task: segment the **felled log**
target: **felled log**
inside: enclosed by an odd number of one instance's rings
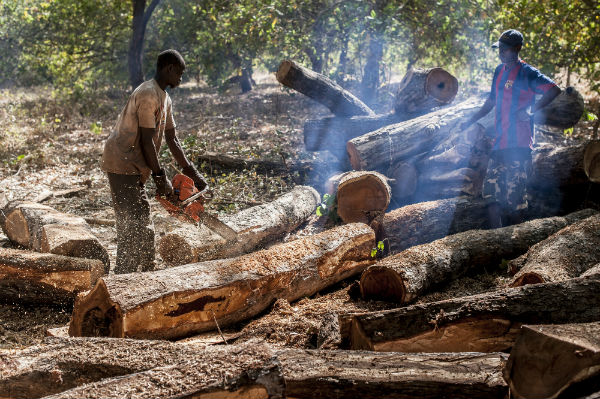
[[[546,283],[506,289],[460,298],[410,306],[387,311],[340,315],[340,328],[343,346],[353,349],[365,349],[378,351],[425,352],[504,351],[512,347],[522,324],[549,324],[582,323],[600,320],[600,279],[593,276],[563,281],[558,283]]]
[[[521,224],[492,230],[472,230],[459,233],[425,244],[410,248],[399,253],[381,260],[363,272],[360,281],[361,293],[365,299],[381,299],[398,303],[406,303],[412,301],[432,287],[464,274],[470,270],[481,269],[487,266],[500,264],[502,259],[512,259],[526,252],[530,246],[541,241],[566,226],[587,217],[596,211],[584,210],[566,216],[532,220]]]
[[[19,202],[9,203],[3,210],[3,217],[1,221],[2,229],[10,240],[29,249],[36,251],[81,258],[97,259],[103,262],[108,273],[109,267],[109,261],[108,252],[92,233],[88,225],[83,218],[63,213],[48,206],[32,202]]]
[[[163,260],[170,264],[177,265],[238,255],[252,251],[263,245],[278,239],[292,231],[308,218],[315,210],[320,199],[318,194],[313,188],[306,186],[297,186],[289,192],[278,198],[273,202],[249,208],[235,214],[219,217],[222,221],[238,233],[238,240],[234,242],[227,242],[206,228],[197,228],[190,224],[173,224],[177,227],[161,236],[158,247]]]
[[[398,162],[392,166],[388,172],[388,177],[392,180],[391,185],[393,197],[401,201],[405,198],[410,197],[415,193],[417,187],[418,177],[418,171],[412,163],[408,162]]]
[[[534,120],[536,124],[545,125],[549,125],[555,127],[564,129],[572,127],[579,121],[584,111],[584,101],[582,95],[573,87],[567,87],[549,104],[534,114]]]
[[[239,322],[254,316],[272,304],[275,299],[282,298],[291,301],[313,294],[326,287],[350,276],[359,273],[371,263],[370,251],[375,245],[373,231],[365,224],[348,224],[314,235],[239,257],[186,265],[159,271],[108,276],[100,280],[93,290],[76,301],[69,329],[70,336],[101,336],[147,338],[176,338],[216,328],[216,322],[221,327]]]
[[[561,281],[579,276],[588,269],[600,262],[600,215],[597,214],[567,226],[546,239],[536,244],[520,257],[509,262],[509,270],[516,274],[510,285],[515,286]]]
[[[281,366],[286,398],[363,398],[367,399],[390,398],[439,398],[443,397],[462,398],[504,398],[508,390],[501,376],[501,371],[506,355],[498,353],[483,354],[479,353],[443,354],[413,354],[379,353],[360,351],[348,351],[284,350],[278,352],[277,358]]]
[[[391,190],[386,177],[377,172],[359,171],[354,171],[335,176],[328,181],[329,190],[336,195],[337,209],[337,213],[344,223],[369,223],[375,218],[383,215],[390,202],[391,194]]]
[[[582,272],[581,277],[591,277],[596,275],[600,275],[600,263],[598,263],[598,264],[592,267],[583,273]]]
[[[276,75],[277,80],[282,84],[301,93],[326,106],[334,115],[348,117],[359,115],[375,115],[372,110],[355,96],[325,76],[301,66],[290,60],[284,60],[280,65]]]
[[[97,260],[77,258],[51,254],[4,248],[0,248],[0,300],[4,302],[18,303],[49,304],[71,304],[78,293],[91,289],[99,278],[105,273],[104,265]]]
[[[590,181],[596,183],[600,183],[600,141],[591,141],[586,147],[584,155],[584,170]]]
[[[456,95],[458,90],[458,82],[456,78],[448,72],[442,68],[433,68],[427,69],[411,68],[401,81],[394,107],[397,114],[411,114],[416,112],[420,112],[424,113],[442,105],[452,102]]]
[[[512,396],[519,399],[536,398],[556,398],[569,387],[595,376],[600,376],[600,322],[591,323],[556,325],[541,325],[523,326],[520,335],[512,349],[509,359],[504,370],[504,376],[510,387]]]
[[[195,352],[187,350],[179,351],[179,362],[115,377],[111,377],[95,382],[90,383],[47,397],[48,399],[119,398],[204,398],[269,398],[271,393],[275,396],[283,390],[278,378],[280,374],[272,351],[266,346],[258,343],[239,346],[209,347],[203,349],[197,348]],[[159,356],[163,351],[151,351],[155,356]],[[173,347],[172,352],[178,352],[177,346],[186,346],[180,344]],[[157,344],[154,340],[150,344]],[[156,363],[155,359],[149,363]],[[123,351],[128,351],[124,346]]]
[[[532,153],[532,172],[530,180],[528,184],[534,190],[553,189],[557,189],[561,187],[588,184],[589,180],[584,169],[584,154],[590,142],[586,141],[566,146],[558,146],[547,144],[536,147]]]

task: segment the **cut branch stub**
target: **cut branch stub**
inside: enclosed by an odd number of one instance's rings
[[[456,95],[458,90],[458,82],[456,78],[448,72],[442,68],[433,68],[429,69],[412,69],[406,74],[401,83],[396,99],[395,110],[397,114],[409,114],[419,112],[425,112],[442,105],[452,102]]]

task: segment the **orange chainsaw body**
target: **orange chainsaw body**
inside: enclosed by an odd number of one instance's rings
[[[204,200],[202,196],[186,205],[182,205],[180,204],[200,191],[196,188],[192,179],[182,174],[178,174],[173,177],[172,183],[173,189],[178,201],[175,203],[157,195],[158,202],[173,216],[179,217],[181,216],[189,221],[200,222],[200,214],[205,211],[204,204]]]

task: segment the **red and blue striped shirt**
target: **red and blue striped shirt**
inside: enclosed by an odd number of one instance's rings
[[[552,80],[533,67],[524,62],[520,59],[515,67],[507,69],[506,64],[501,64],[495,69],[490,96],[495,103],[496,112],[495,117],[495,125],[496,135],[493,150],[497,150],[509,148],[531,148],[533,144],[533,119],[527,120],[517,120],[517,110],[525,109],[534,104],[536,94],[543,94],[556,85]]]

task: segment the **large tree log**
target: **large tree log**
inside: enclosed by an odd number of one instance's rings
[[[378,351],[423,352],[504,351],[512,347],[522,324],[555,324],[591,322],[600,320],[600,279],[594,276],[555,283],[539,284],[507,289],[455,299],[411,306],[387,311],[340,315],[340,328],[343,346],[355,349],[366,349]]]
[[[337,213],[343,222],[348,223],[358,222],[367,224],[377,217],[381,217],[389,205],[391,196],[391,190],[386,177],[377,172],[359,171],[354,171],[335,176],[328,181],[328,191],[336,194]]]
[[[201,261],[234,256],[249,252],[259,247],[282,237],[295,229],[309,217],[315,210],[320,200],[318,193],[312,188],[307,186],[297,186],[289,192],[280,197],[273,202],[249,208],[235,214],[219,217],[222,221],[239,234],[236,242],[227,242],[207,229],[199,229],[190,224],[172,224],[177,227],[162,234],[159,242],[159,253],[167,263],[177,265]],[[168,230],[168,225],[162,229]]]
[[[584,155],[584,170],[590,181],[596,183],[600,183],[600,141],[591,141],[586,147]]]
[[[374,233],[366,224],[348,224],[317,234],[236,258],[210,261],[146,273],[138,273],[109,276],[100,280],[94,289],[76,301],[68,334],[75,336],[100,336],[150,338],[176,338],[216,328],[216,323],[221,326],[233,324],[257,315],[280,297],[291,301],[313,294],[343,279],[361,272],[371,263],[370,250],[375,246]]]
[[[561,187],[588,184],[589,180],[584,169],[584,154],[590,142],[586,141],[566,146],[558,146],[547,144],[536,147],[532,153],[532,172],[530,181],[527,183],[534,189],[540,190],[547,189],[556,189]]]
[[[325,76],[303,67],[290,60],[284,60],[280,65],[276,75],[277,80],[284,85],[293,89],[315,100],[329,108],[332,113],[339,116],[349,117],[359,115],[375,115],[372,110],[355,96]]]
[[[109,259],[107,251],[92,233],[87,223],[83,218],[63,213],[48,206],[32,202],[19,202],[9,203],[3,210],[3,217],[1,221],[2,229],[10,240],[29,249],[40,252],[46,252],[61,255],[93,259],[97,259],[105,263],[106,273],[109,269]]]
[[[532,220],[521,224],[492,230],[472,230],[455,234],[429,243],[410,248],[380,261],[363,272],[360,281],[360,289],[364,298],[376,298],[401,303],[406,303],[412,301],[435,285],[443,283],[474,269],[481,269],[487,266],[499,264],[502,259],[512,259],[526,252],[530,246],[543,240],[568,225],[589,216],[596,211],[584,210],[566,216]]]
[[[563,129],[573,127],[580,119],[584,111],[584,101],[582,95],[573,87],[566,87],[551,103],[535,113],[534,120],[536,124],[547,125]]]
[[[600,261],[600,215],[597,214],[570,225],[557,232],[548,238],[536,244],[520,257],[509,262],[509,269],[514,273],[518,270],[510,285],[514,287],[528,284],[532,284],[562,281],[579,276]]]
[[[359,351],[313,351],[285,350],[278,353],[285,386],[285,397],[294,398],[362,398],[366,399],[391,398],[440,398],[444,397],[461,398],[504,398],[508,390],[501,376],[501,369],[507,355],[496,353],[487,354],[473,353],[449,354],[412,354],[378,353]]]
[[[431,110],[436,107],[450,103],[454,100],[458,90],[458,82],[456,78],[442,68],[433,68],[427,69],[411,68],[401,81],[394,107],[397,114],[412,114],[418,112],[424,113]]]
[[[600,322],[593,323],[557,325],[545,325],[523,326],[520,335],[512,349],[509,359],[504,370],[504,376],[510,387],[512,396],[519,399],[536,398],[545,398],[552,399],[557,397],[569,387],[594,376],[600,376]]]
[[[99,260],[84,259],[51,254],[46,254],[20,250],[0,248],[0,299],[4,302],[41,304],[71,304],[78,293],[91,289],[99,278],[104,274],[104,265]]]

